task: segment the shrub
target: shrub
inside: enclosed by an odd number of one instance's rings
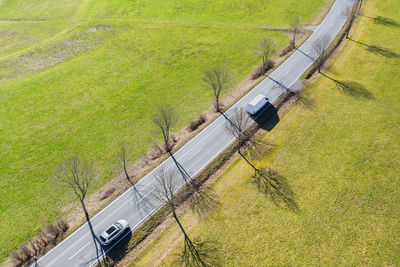
[[[48,247],[47,246],[49,243],[49,237],[43,232],[41,232],[38,237],[39,240],[41,240],[39,241],[43,243],[44,247]]]
[[[114,193],[115,189],[116,188],[112,187],[110,188],[109,188],[105,190],[100,194],[99,199],[99,200],[103,200],[109,197]]]
[[[22,263],[23,263],[29,260],[31,256],[31,252],[28,247],[26,243],[24,243],[19,246],[18,251],[19,256],[22,261]]]
[[[39,249],[37,245],[35,238],[34,240],[29,240],[29,247],[32,253],[30,254],[37,255],[39,254]]]
[[[25,257],[22,255],[20,250],[16,250],[12,252],[11,256],[11,260],[13,264],[13,266],[22,266],[22,264],[26,261],[26,257]]]
[[[294,48],[292,45],[293,44],[289,44],[287,47],[282,50],[281,51],[279,54],[280,57],[284,56],[291,52]]]
[[[206,115],[202,114],[194,120],[190,122],[187,128],[189,132],[191,132],[195,130],[207,120]]]
[[[68,230],[69,226],[65,220],[61,219],[56,222],[56,226],[61,230],[62,234],[66,232]],[[116,189],[112,188],[114,192],[114,190]]]
[[[164,151],[160,146],[161,145],[159,145],[155,143],[153,143],[152,146],[152,150],[149,154],[149,156],[150,160],[154,160],[161,157],[165,152]]]
[[[275,62],[271,60],[267,60],[264,64],[264,73],[263,70],[262,65],[258,66],[254,69],[253,70],[251,74],[251,77],[253,80],[258,78],[265,74],[267,72],[274,67],[275,63]]]
[[[59,235],[59,232],[55,226],[51,224],[48,224],[45,229],[45,233],[48,237],[48,241],[54,245],[56,244],[56,241]]]
[[[12,262],[13,266],[24,266],[32,261],[32,254],[37,256],[42,253],[45,252],[49,244],[55,245],[58,237],[60,237],[67,231],[69,227],[65,220],[61,219],[53,224],[48,224],[43,232],[42,232],[35,238],[31,240],[26,243],[21,244],[17,250],[12,252],[11,257]]]

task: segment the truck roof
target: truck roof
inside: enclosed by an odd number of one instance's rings
[[[261,94],[258,95],[253,99],[249,102],[249,105],[256,106],[262,99],[266,99],[266,96]]]

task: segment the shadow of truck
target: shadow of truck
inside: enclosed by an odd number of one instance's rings
[[[280,120],[277,110],[273,105],[269,105],[264,109],[259,112],[256,117],[252,117],[255,122],[257,123],[260,128],[267,131],[271,131],[278,123]]]

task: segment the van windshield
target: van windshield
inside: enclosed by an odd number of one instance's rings
[[[122,230],[123,228],[123,227],[120,223],[116,222],[114,225],[119,229]]]

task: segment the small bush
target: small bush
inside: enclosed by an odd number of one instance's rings
[[[176,134],[172,133],[171,136],[172,147],[175,143],[177,143],[179,139],[178,138]]]
[[[281,51],[279,54],[280,57],[284,56],[291,52],[294,48],[292,45],[293,44],[289,44],[287,47],[282,50]]]
[[[275,62],[271,60],[267,60],[264,64],[264,73],[263,70],[262,65],[258,66],[254,69],[253,70],[251,74],[251,77],[253,80],[258,78],[265,74],[267,72],[274,67],[275,63]]]
[[[48,224],[45,229],[45,233],[47,233],[49,237],[50,236],[53,238],[51,239],[55,239],[57,238],[59,234],[57,229],[56,228],[53,224]]]
[[[190,122],[187,128],[189,132],[191,132],[195,130],[201,125],[206,122],[207,119],[205,115],[203,114],[202,114],[194,120]]]
[[[69,228],[69,225],[67,224],[65,220],[61,219],[57,221],[56,224],[58,228],[62,231],[62,234],[66,232]],[[116,189],[112,188],[114,192],[114,190]]]
[[[38,240],[43,243],[44,247],[48,247],[46,246],[48,245],[50,241],[49,242],[49,237],[43,232],[41,232],[38,237]]]
[[[38,255],[45,250],[45,245],[41,240],[39,237],[36,237],[32,242],[34,246],[35,246],[37,251],[37,255]]]
[[[56,241],[59,235],[59,232],[55,226],[51,224],[48,224],[45,229],[45,233],[48,237],[49,243],[53,244],[54,246],[56,243]]]
[[[100,200],[102,201],[103,200],[109,197],[115,192],[115,188],[111,187],[112,188],[109,188],[105,190],[100,194],[99,199]]]
[[[18,253],[20,257],[21,261],[22,259],[24,263],[25,262],[29,260],[31,256],[31,252],[28,247],[26,243],[24,243],[20,245],[18,249]]]
[[[40,251],[39,252],[39,247],[38,247],[35,239],[33,240],[31,240],[27,243],[29,243],[29,247],[32,253],[30,254],[37,255],[38,255]]]
[[[48,224],[43,232],[42,232],[34,239],[30,240],[26,243],[21,244],[18,249],[11,254],[11,259],[14,266],[24,266],[28,264],[32,261],[32,254],[37,256],[45,252],[49,245],[50,244],[55,245],[58,237],[60,237],[67,231],[69,227],[65,220],[61,219],[53,224]]]
[[[154,160],[159,158],[165,153],[163,149],[160,146],[160,145],[153,143],[151,153],[150,151],[149,156],[150,160]]]
[[[13,266],[22,266],[22,264],[26,261],[26,257],[24,257],[23,253],[22,255],[20,250],[17,250],[13,251],[11,255],[11,259],[13,264]]]

